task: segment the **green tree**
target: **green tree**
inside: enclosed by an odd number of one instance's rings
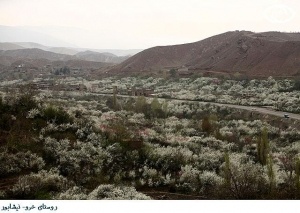
[[[298,159],[296,159],[295,168],[295,175],[296,173],[295,182],[296,188],[299,193],[300,187],[300,160]]]
[[[147,110],[147,105],[146,98],[144,96],[140,96],[136,99],[135,110],[136,112],[140,113],[144,113],[144,114],[148,112],[146,112]]]
[[[216,139],[221,140],[225,140],[225,137],[221,134],[219,129],[216,129],[214,133]]]
[[[203,131],[209,134],[212,132],[212,125],[211,125],[209,117],[204,117],[204,119],[202,121],[202,131]]]
[[[151,108],[152,110],[156,110],[161,109],[161,105],[158,100],[157,98],[154,98],[151,103]]]
[[[134,106],[135,100],[132,98],[129,99],[129,101],[128,99],[124,105],[124,109],[128,111],[130,111],[134,110]]]
[[[226,188],[230,189],[231,185],[231,179],[230,164],[230,160],[228,152],[225,152],[224,157],[225,161],[224,174],[225,184]]]
[[[63,74],[64,74],[67,75],[65,74],[70,74],[70,68],[66,66],[64,66],[64,68],[62,70]]]
[[[113,90],[113,109],[116,110],[117,110],[117,92],[115,88]]]
[[[173,70],[172,68],[169,72],[172,78],[175,78],[177,73],[177,70],[173,68]]]
[[[300,80],[298,80],[300,79],[296,80],[294,86],[294,90],[300,91]]]
[[[106,101],[106,106],[110,108],[111,109],[115,108],[114,107],[114,104],[113,97],[108,97]]]
[[[257,154],[258,160],[262,165],[266,165],[267,164],[267,160],[269,152],[269,146],[268,133],[267,128],[264,128],[262,131],[261,135],[262,136],[258,137],[257,144]]]
[[[164,113],[164,117],[167,117],[168,111],[168,103],[169,102],[165,101],[164,102],[162,105],[162,110]]]
[[[121,110],[122,108],[121,104],[118,102],[117,97],[116,91],[114,89],[113,94],[113,96],[112,97],[108,97],[106,103],[107,106],[113,110],[118,111],[116,110]]]
[[[53,122],[57,124],[69,123],[73,122],[73,120],[69,115],[69,114],[62,109],[56,108],[52,106],[49,106],[43,110],[43,118],[47,120],[48,121]]]
[[[269,155],[268,154],[267,161],[267,172],[269,180],[269,187],[271,195],[273,194],[276,186],[275,172],[274,171],[273,164],[273,160],[271,156]]]
[[[162,115],[163,113],[162,106],[159,102],[157,98],[154,98],[151,103],[151,112],[153,113],[151,113],[153,117],[163,116]]]

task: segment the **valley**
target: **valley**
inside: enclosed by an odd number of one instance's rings
[[[133,199],[137,200],[162,199],[189,200],[232,199],[236,200],[251,199],[299,199],[300,173],[300,77],[299,73],[300,37],[298,33],[231,31],[193,43],[149,48],[130,56],[117,56],[110,52],[98,52],[94,50],[47,46],[30,42],[0,43],[0,64],[0,199],[49,199],[60,200]]]

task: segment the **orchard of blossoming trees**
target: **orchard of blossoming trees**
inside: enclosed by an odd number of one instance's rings
[[[134,87],[153,88],[158,97],[171,97],[181,99],[200,100],[248,105],[271,106],[275,108],[299,113],[299,91],[295,82],[291,80],[275,80],[271,78],[264,80],[237,81],[211,78],[196,78],[172,79],[127,77],[129,78],[108,78],[91,82],[83,82],[87,85],[96,83],[100,86],[92,93],[85,91],[51,91],[47,90],[36,93],[29,90],[19,94],[1,92],[0,106],[0,199],[195,199],[300,199],[300,122],[296,120],[265,116],[252,112],[207,103],[179,100],[121,96],[104,96],[96,93],[111,93],[112,86],[117,86],[119,90]],[[64,81],[76,81],[76,79],[66,79]]]

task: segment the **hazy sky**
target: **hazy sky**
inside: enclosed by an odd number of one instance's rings
[[[98,48],[146,48],[159,45],[166,45],[193,42],[216,34],[234,30],[249,30],[258,32],[265,31],[299,31],[300,17],[298,13],[300,6],[300,0],[187,0],[0,0],[0,25],[17,26],[38,26],[37,30],[42,30],[46,33],[63,40],[81,47]]]

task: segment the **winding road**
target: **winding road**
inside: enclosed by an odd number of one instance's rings
[[[219,106],[224,106],[232,108],[240,109],[245,110],[256,112],[258,113],[271,115],[283,118],[286,113],[288,115],[290,119],[300,120],[300,114],[291,113],[282,111],[275,111],[275,110],[262,107],[252,106],[248,106],[229,104],[212,102],[208,102],[193,100],[184,99],[166,98],[157,98],[160,100],[174,100],[188,102],[196,102],[204,104],[211,104]],[[91,93],[89,94],[97,95],[108,96],[112,96],[112,94],[96,93]],[[137,96],[122,95],[118,94],[117,97],[131,97],[136,98]]]
[[[220,103],[212,102],[208,102],[193,100],[181,99],[167,98],[169,99],[164,98],[160,98],[158,99],[165,100],[175,100],[189,102],[196,102],[204,104],[210,104],[218,106],[226,106],[226,107],[239,109],[246,110],[263,114],[267,114],[272,115],[283,118],[286,113],[288,115],[290,119],[293,119],[300,120],[300,114],[291,113],[282,111],[275,111],[275,110],[263,107],[252,106],[248,106],[231,104]]]
[[[270,109],[262,107],[245,106],[239,105],[227,104],[213,103],[209,102],[212,104],[214,104],[220,106],[226,106],[232,108],[241,109],[245,110],[254,111],[259,113],[273,115],[278,117],[282,117],[283,118],[285,114],[288,114],[289,116],[289,118],[293,119],[300,120],[300,114],[288,113],[290,112],[277,111]]]

